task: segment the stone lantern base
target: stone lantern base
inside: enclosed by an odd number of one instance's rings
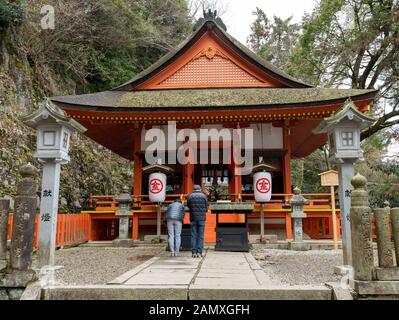
[[[133,247],[135,244],[134,240],[132,239],[114,239],[112,243],[114,247],[118,247],[127,248]]]
[[[23,271],[15,270],[3,270],[0,274],[0,287],[11,288],[25,288],[28,284],[37,280],[38,278],[37,273],[33,270],[27,270]]]
[[[309,244],[302,241],[300,242],[299,242],[292,241],[288,243],[288,248],[289,250],[298,251],[306,251],[310,250],[310,246]]]

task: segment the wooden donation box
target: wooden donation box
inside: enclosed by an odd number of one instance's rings
[[[249,233],[247,214],[253,213],[254,207],[254,203],[245,203],[223,202],[210,203],[210,209],[213,214],[216,214],[216,242],[215,251],[249,252],[249,246],[248,231]],[[240,223],[221,223],[219,217],[220,214],[245,214],[245,221]]]
[[[180,251],[191,251],[191,228],[190,224],[183,224],[182,228],[181,237],[181,246]]]

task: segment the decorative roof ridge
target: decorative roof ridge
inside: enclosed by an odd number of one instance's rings
[[[223,21],[217,14],[217,10],[212,11],[211,9],[207,9],[209,10],[207,12],[204,8],[203,13],[203,17],[200,18],[196,23],[193,28],[193,30],[194,32],[200,28],[201,27],[208,21],[212,21],[226,32],[227,30],[227,28]]]

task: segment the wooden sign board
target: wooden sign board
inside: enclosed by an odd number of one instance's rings
[[[338,178],[338,172],[333,170],[329,170],[318,175],[321,177],[321,185],[323,186],[330,187],[331,198],[332,216],[333,226],[333,230],[334,246],[337,253],[338,251],[338,225],[335,204],[335,192],[334,187],[339,185]]]
[[[337,186],[339,185],[338,180],[338,172],[333,170],[329,170],[318,175],[321,177],[321,186]]]

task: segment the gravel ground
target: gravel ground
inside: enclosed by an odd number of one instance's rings
[[[55,260],[57,266],[65,267],[56,271],[56,283],[66,285],[105,284],[110,281],[149,259],[164,252],[164,248],[160,247],[146,247],[124,248],[98,247],[100,248],[90,247],[77,247],[73,248],[57,250]]]
[[[252,251],[253,255],[259,264],[274,281],[279,282],[284,285],[320,285],[329,282],[336,282],[340,280],[340,276],[334,275],[334,267],[342,264],[342,253],[337,253],[333,250],[313,250],[302,252],[283,250],[263,249],[259,248]]]

